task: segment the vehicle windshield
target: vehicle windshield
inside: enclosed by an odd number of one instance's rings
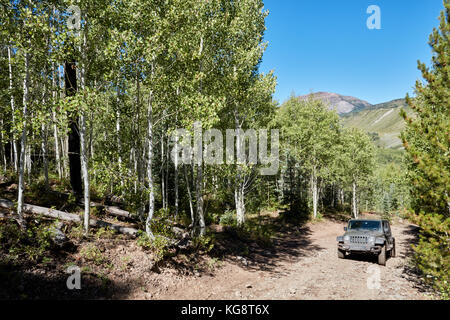
[[[361,221],[355,220],[353,221],[351,221],[350,220],[348,229],[351,230],[359,230],[357,229],[371,230],[376,231],[374,230],[379,230],[381,226],[381,222],[379,221],[365,221],[359,220]]]

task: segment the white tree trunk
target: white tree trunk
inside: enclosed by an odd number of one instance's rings
[[[23,212],[24,196],[23,198],[24,190],[24,178],[25,162],[25,158],[27,138],[27,120],[28,112],[27,108],[28,106],[29,84],[29,77],[28,54],[29,53],[25,52],[25,74],[23,82],[23,127],[21,139],[21,148],[19,168],[19,176],[18,195],[18,199],[17,212],[19,225],[23,228],[25,227],[25,222],[23,216]]]
[[[55,158],[58,175],[58,177],[61,181],[62,177],[62,170],[61,163],[60,148],[59,143],[58,130],[56,122],[56,113],[54,112],[52,112],[52,116],[54,124],[53,125],[53,133],[55,145]]]
[[[175,153],[176,155],[174,161],[174,176],[175,182],[174,180],[175,202],[175,220],[178,216],[179,206],[179,188],[178,166],[178,148],[177,150],[178,143],[175,143],[175,149],[176,147]]]
[[[197,215],[199,220],[200,232],[200,236],[203,236],[205,232],[205,226],[203,206],[204,203],[203,198],[203,172],[202,161],[196,164],[194,159],[194,164],[196,167],[196,193]],[[200,41],[199,52],[200,62],[199,67],[201,73],[202,71],[202,53],[204,48],[204,44],[203,35],[201,35]],[[203,85],[202,80],[200,82],[199,91],[202,95]],[[204,150],[200,150],[201,153]],[[202,147],[199,148],[202,149]],[[195,224],[194,227],[195,230]]]
[[[152,168],[153,152],[153,118],[152,120],[153,114],[152,105],[153,101],[152,92],[150,92],[147,121],[148,125],[147,139],[148,158],[147,169],[147,175],[149,186],[149,210],[145,226],[147,235],[151,238],[155,238],[151,230],[151,222],[153,218],[155,207],[154,183],[153,178]]]
[[[10,103],[12,111],[12,121],[14,125],[16,121],[15,118],[15,107],[13,91],[13,75],[12,71],[11,52],[11,48],[12,47],[8,46],[8,57],[9,77],[9,81],[10,99]],[[18,154],[18,149],[17,142],[15,138],[15,130],[13,130],[13,137],[12,144],[14,159],[13,158],[14,168],[15,172],[18,172],[18,161],[19,163]]]
[[[354,181],[352,185],[352,210],[353,216],[355,219],[358,218],[357,202],[356,198],[357,194],[356,190],[357,190],[356,182]]]
[[[237,222],[239,226],[242,226],[245,222],[245,208],[244,195],[244,191],[243,184],[239,182],[235,189],[235,200],[236,208]]]
[[[169,176],[169,161],[170,157],[169,150],[169,135],[166,135],[166,169],[165,180],[166,178],[165,185],[165,189],[166,197],[165,195],[166,203],[165,208],[166,212],[168,210],[169,200],[169,180],[168,182]]]
[[[69,174],[70,172],[69,167],[68,148],[68,135],[64,135],[61,139],[61,142],[63,154],[63,170],[64,176],[65,178],[69,178]]]
[[[81,167],[83,180],[84,208],[84,215],[83,222],[85,235],[87,235],[89,231],[90,207],[90,187],[88,167],[87,149],[86,140],[86,111],[82,108],[80,116],[80,135]],[[84,64],[81,69],[81,87],[83,94],[86,86],[86,70]],[[87,61],[84,53],[86,46],[86,35],[84,35],[83,40],[83,64]]]
[[[27,177],[27,183],[30,184],[31,182],[31,174],[32,166],[31,161],[32,163],[31,156],[31,152],[32,152],[30,143],[26,146],[25,157],[25,170]],[[34,141],[34,134],[32,131],[32,135],[31,140]]]
[[[241,226],[245,223],[245,210],[244,187],[244,180],[243,171],[241,166],[238,162],[237,167],[237,172],[235,184],[235,201],[237,220],[238,225]],[[237,117],[235,115],[236,142],[238,156],[242,151],[245,155],[245,150],[241,140],[241,126]]]
[[[117,139],[118,155],[118,159],[119,169],[121,169],[122,165],[122,157],[121,153],[122,149],[121,142],[120,134],[121,126],[121,119],[120,104],[119,87],[117,90],[117,99],[116,122],[116,135]],[[123,181],[121,181],[122,186],[123,185]]]
[[[42,141],[41,146],[43,157],[44,173],[45,185],[48,189],[49,185],[48,165],[48,132],[46,124],[43,123],[41,127],[42,131]]]
[[[162,201],[162,205],[165,210],[166,207],[166,201],[165,182],[164,157],[165,156],[164,145],[164,134],[162,134],[161,139],[161,191]]]
[[[7,163],[5,150],[4,145],[5,141],[4,140],[3,128],[4,124],[3,118],[1,118],[0,121],[0,155],[2,159],[3,163],[3,168],[5,173],[6,173],[7,167]]]
[[[314,219],[317,218],[318,204],[318,190],[317,181],[316,170],[314,167],[311,177],[311,182],[313,206],[313,215]]]
[[[178,148],[178,138],[177,140],[174,147],[176,152],[175,153],[176,155],[174,163],[174,176],[175,182],[174,180],[175,198],[175,220],[178,216],[179,208],[179,170],[178,165],[179,167],[179,162],[178,155],[179,157],[177,146]],[[175,119],[175,128],[177,128],[178,122],[178,110],[176,110]],[[176,92],[176,96],[179,96],[180,92],[179,87],[177,87]]]
[[[89,203],[90,205],[90,186],[88,168],[88,164],[86,142],[86,120],[85,113],[86,112],[82,111],[80,117],[81,126],[80,127],[80,133],[81,155],[81,165],[83,178],[84,198],[84,220],[83,218],[84,226],[84,231],[87,236],[89,230],[90,208]]]
[[[203,206],[204,202],[203,197],[203,171],[202,164],[197,164],[196,167],[197,174],[196,179],[196,190],[197,210],[197,214],[199,221],[200,232],[200,236],[203,236],[205,233],[205,224]]]
[[[188,194],[190,210],[191,218],[191,226],[195,226],[195,218],[191,192],[190,185],[188,177],[188,173],[186,167],[186,165],[184,165],[184,169],[186,185],[187,190]]]
[[[69,172],[70,174],[69,166],[68,145],[68,135],[66,134],[67,135],[63,135],[60,137],[61,155],[62,159],[61,160],[61,164],[62,174],[65,179],[69,178]],[[64,68],[62,68],[62,72],[58,72],[58,74],[57,78],[60,90],[59,91],[59,97],[61,100],[65,98],[64,81]]]
[[[61,181],[62,177],[61,158],[60,154],[60,150],[58,134],[58,129],[56,119],[56,112],[54,109],[52,112],[53,129],[53,133],[55,146],[55,156],[56,166],[59,178]],[[53,103],[56,104],[57,100],[57,72],[56,65],[54,62],[53,65],[52,70],[53,68],[52,85],[53,89],[52,90]]]
[[[137,140],[135,140],[136,146],[134,151],[135,167],[135,172],[136,170],[138,180],[135,186],[136,191],[138,191],[142,194],[143,190],[144,178],[144,163],[143,159],[145,155],[144,150],[141,143]],[[139,76],[137,72],[135,81],[136,83],[136,109],[137,107],[136,116],[136,127],[135,125],[136,133],[136,137],[140,137],[140,125],[139,127],[140,119],[140,111],[141,101]],[[138,208],[138,216],[143,218],[145,213],[145,206],[143,202]],[[147,168],[148,170],[148,163]]]

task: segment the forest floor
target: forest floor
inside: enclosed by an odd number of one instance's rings
[[[376,265],[376,258],[366,257],[355,257],[338,260],[336,248],[336,236],[342,235],[345,223],[331,220],[326,220],[321,222],[311,223],[288,231],[276,238],[274,247],[269,251],[262,250],[250,252],[248,256],[242,259],[224,261],[212,274],[198,274],[197,277],[187,276],[170,279],[160,274],[162,286],[149,286],[146,293],[135,291],[123,297],[133,299],[263,299],[333,299],[337,300],[346,299],[369,299],[420,300],[433,298],[432,293],[424,286],[412,267],[409,260],[412,253],[410,247],[417,237],[417,227],[404,221],[395,223],[392,228],[397,244],[397,257],[388,259],[386,267]],[[380,289],[368,289],[367,280],[376,273],[373,268],[379,268]]]
[[[418,228],[402,219],[394,221],[392,227],[397,246],[397,257],[388,259],[386,267],[377,265],[375,257],[353,257],[345,259],[337,259],[336,236],[342,235],[346,217],[336,221],[336,215],[313,222],[289,221],[277,212],[267,212],[257,218],[271,229],[272,241],[268,244],[239,237],[235,230],[216,225],[210,227],[215,239],[214,249],[208,252],[186,251],[181,250],[158,265],[154,263],[153,256],[139,245],[134,238],[94,233],[87,239],[71,237],[69,245],[59,250],[51,251],[46,258],[37,263],[16,259],[14,263],[5,258],[11,254],[0,250],[0,299],[195,299],[382,299],[433,299],[433,294],[423,283],[411,263],[412,250],[410,245],[418,239]],[[81,269],[81,290],[68,290],[66,283],[68,277],[67,268],[75,265]],[[368,289],[367,281],[374,278],[379,270],[380,289]]]

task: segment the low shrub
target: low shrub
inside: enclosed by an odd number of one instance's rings
[[[146,250],[150,250],[154,256],[154,260],[157,262],[164,260],[168,256],[170,252],[168,247],[170,243],[168,239],[164,237],[159,235],[155,235],[154,238],[150,238],[145,232],[139,231],[137,239],[137,244]]]
[[[425,280],[437,290],[443,299],[450,299],[450,239],[449,235],[450,225],[450,219],[438,214],[427,214],[421,213],[419,214],[410,216],[411,220],[421,227],[421,231],[419,243],[412,246],[415,252],[414,261],[417,266],[425,276]]]
[[[15,261],[21,258],[35,262],[40,262],[45,256],[51,247],[52,242],[51,239],[52,233],[48,225],[40,222],[39,220],[34,220],[29,222],[26,230],[21,230],[17,223],[11,220],[0,222],[0,250],[4,252],[6,260]]]

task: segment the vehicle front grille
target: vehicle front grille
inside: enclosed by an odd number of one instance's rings
[[[350,241],[351,243],[362,244],[367,244],[368,242],[368,238],[365,236],[352,236],[350,237]]]

